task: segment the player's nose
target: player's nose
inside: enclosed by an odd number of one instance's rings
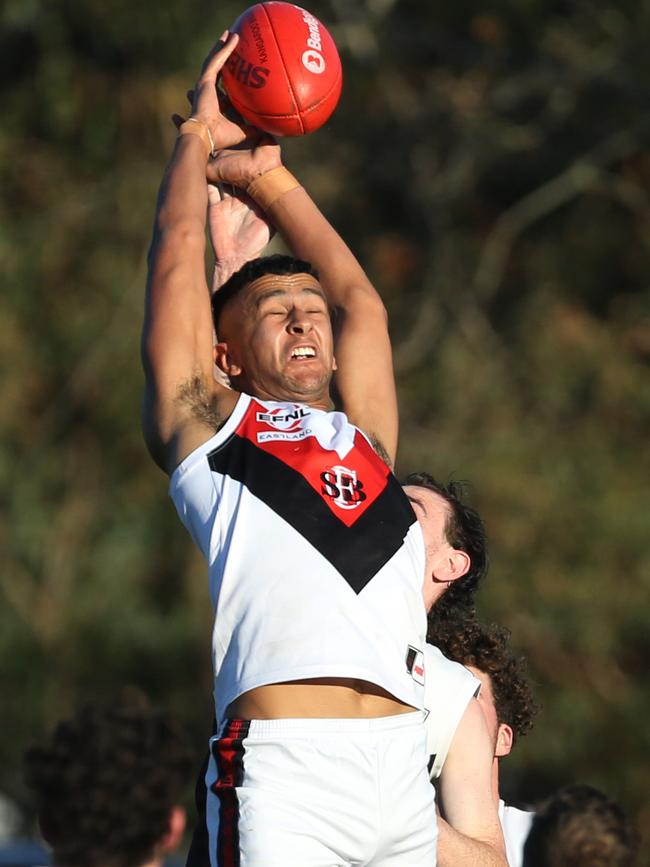
[[[304,334],[311,330],[311,324],[308,317],[299,312],[295,312],[288,324],[289,331],[293,334]]]

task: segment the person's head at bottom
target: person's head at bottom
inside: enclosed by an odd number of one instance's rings
[[[637,832],[621,807],[601,791],[586,785],[574,785],[561,790],[542,804],[535,817],[524,848],[524,867],[631,867],[635,862],[638,845]]]
[[[25,756],[25,779],[35,797],[38,820],[43,837],[52,849],[53,864],[60,867],[159,867],[165,854],[178,846],[185,830],[185,811],[179,804],[192,764],[191,755],[184,736],[176,724],[165,712],[152,708],[144,696],[135,690],[126,690],[107,706],[87,705],[70,719],[59,722],[45,742],[29,749]]]

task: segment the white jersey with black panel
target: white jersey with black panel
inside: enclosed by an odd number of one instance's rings
[[[170,493],[181,519],[208,562],[211,599],[214,607],[213,655],[217,720],[222,721],[227,706],[238,696],[260,685],[318,677],[354,678],[374,683],[412,707],[423,708],[423,654],[427,621],[422,598],[424,547],[422,534],[410,504],[396,478],[357,428],[350,424],[343,413],[319,411],[306,405],[263,401],[242,394],[225,426],[179,465],[170,479]]]
[[[428,765],[430,777],[433,781],[440,776],[454,735],[462,717],[470,701],[480,690],[481,683],[460,663],[450,660],[435,646],[427,644],[425,648],[425,664],[426,674],[424,698],[424,707],[427,714],[425,724],[427,739]]]

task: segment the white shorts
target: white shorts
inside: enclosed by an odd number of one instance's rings
[[[207,790],[206,811],[210,867],[371,867],[433,867],[436,862],[437,827],[433,788],[427,776],[426,742],[422,711],[377,719],[293,719],[262,721],[228,720],[211,743],[211,755],[205,778]]]

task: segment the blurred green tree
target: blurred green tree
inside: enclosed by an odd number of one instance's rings
[[[509,795],[531,800],[576,780],[605,788],[650,828],[647,788],[650,700],[645,684],[648,649],[650,410],[650,123],[648,40],[650,9],[642,0],[539,2],[527,0],[431,5],[405,0],[317,0],[309,8],[329,25],[342,52],[345,77],[343,100],[331,121],[317,135],[285,143],[285,156],[366,264],[391,314],[402,414],[401,470],[423,469],[472,481],[473,499],[488,521],[493,568],[481,601],[482,613],[511,626],[514,642],[528,656],[545,708],[534,733],[518,747],[504,782]],[[168,116],[180,109],[208,46],[244,7],[196,0],[165,0],[153,8],[111,0],[7,0],[0,11],[0,62],[4,122],[0,131],[0,260],[5,290],[0,301],[0,344],[2,348],[0,648],[1,689],[0,788],[22,801],[19,760],[26,744],[80,701],[107,695],[124,682],[136,682],[191,725],[200,754],[210,723],[210,622],[203,567],[175,518],[163,478],[146,457],[139,430],[140,374],[138,344],[146,254],[157,186],[175,134]]]

